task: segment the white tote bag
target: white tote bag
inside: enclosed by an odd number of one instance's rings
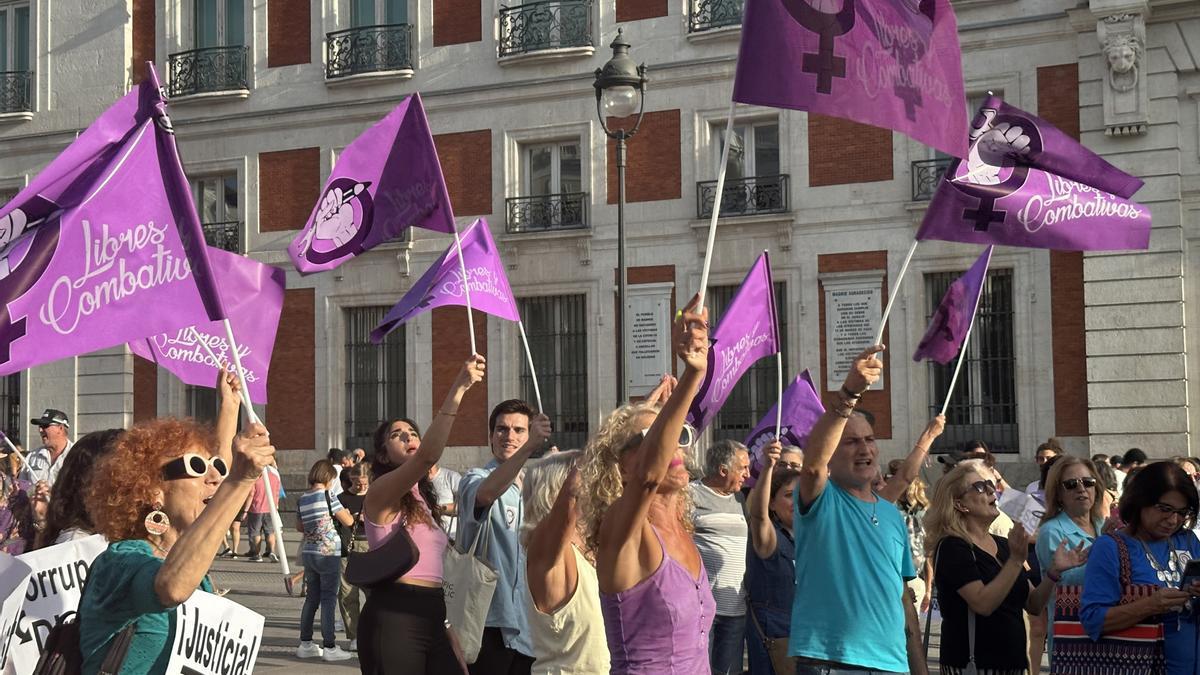
[[[443,582],[448,622],[462,649],[465,661],[470,664],[475,662],[479,652],[486,619],[497,583],[497,572],[486,562],[475,556],[481,539],[486,536],[490,547],[492,521],[489,511],[468,551],[462,552],[455,546],[448,549],[444,558]]]

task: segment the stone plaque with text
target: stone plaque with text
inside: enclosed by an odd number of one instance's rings
[[[848,279],[822,279],[825,297],[826,343],[826,390],[834,390],[840,388],[855,357],[872,342],[882,314],[881,275]],[[872,389],[883,389],[885,379],[881,376]]]
[[[626,387],[628,396],[645,396],[658,384],[663,373],[671,369],[670,343],[671,295],[673,283],[627,285],[625,333]]]

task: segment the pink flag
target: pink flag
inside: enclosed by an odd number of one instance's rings
[[[959,353],[968,330],[977,312],[994,246],[988,246],[972,266],[949,286],[913,356],[914,361],[929,359],[946,365]]]
[[[238,346],[251,401],[260,404],[267,404],[267,376],[283,303],[286,275],[281,269],[232,253],[210,247],[209,254],[212,267],[220,282],[220,291],[238,342]],[[219,367],[233,363],[223,322],[204,322],[130,342],[129,346],[133,353],[156,363],[174,374],[188,385],[213,387]]]
[[[478,219],[461,233],[462,252],[469,282],[471,307],[506,320],[520,321],[519,312],[486,220]],[[452,243],[449,248],[426,272],[388,313],[380,324],[371,333],[371,341],[377,344],[390,332],[416,315],[436,307],[451,305],[467,306],[456,244]]]

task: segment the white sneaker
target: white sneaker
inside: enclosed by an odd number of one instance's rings
[[[324,651],[321,646],[311,641],[301,642],[296,652],[297,658],[310,658],[323,657],[323,653]]]
[[[353,652],[357,652],[357,639],[352,639],[349,643],[348,647],[348,651]]]
[[[335,646],[329,648],[325,648],[321,657],[325,662],[341,661],[350,659],[354,656],[350,652],[346,651],[335,645]]]
[[[345,628],[344,624],[340,616],[335,616],[335,632],[344,632]]]

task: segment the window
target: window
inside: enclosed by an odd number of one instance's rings
[[[522,298],[518,302],[533,360],[536,368],[543,406],[551,417],[554,429],[552,442],[562,450],[582,448],[588,435],[587,394],[588,379],[587,366],[586,295],[574,295]],[[522,353],[520,377],[521,397],[536,406],[536,399],[527,361]]]
[[[237,174],[224,174],[197,178],[192,181],[193,195],[206,240],[209,245],[229,251],[238,253],[242,252],[241,241],[241,215],[239,201]]]
[[[21,4],[0,4],[0,72],[25,72],[29,71],[30,49],[30,6],[26,3]]]
[[[387,417],[406,415],[406,358],[405,351],[406,327],[402,325],[387,335],[381,345],[374,345],[369,338],[370,333],[386,315],[390,306],[370,306],[345,309],[345,422],[344,447],[371,447],[373,432]]]
[[[407,0],[351,0],[351,27],[359,27],[407,23]]]
[[[758,176],[777,176],[780,172],[780,158],[778,126],[775,121],[750,124],[735,124],[727,163],[726,180],[737,179]],[[719,139],[714,148],[715,154],[713,165],[719,167],[721,154],[724,146],[726,126],[722,123],[714,126],[713,137]]]
[[[947,412],[946,430],[935,444],[934,451],[948,451],[971,439],[984,439],[995,453],[1014,453],[1018,451],[1017,401],[1015,383],[1015,358],[1013,330],[1013,275],[1011,269],[993,269],[988,272],[973,330],[966,351],[967,360],[964,364]],[[929,362],[929,417],[936,415],[944,402],[956,360],[947,365]],[[962,272],[931,273],[925,276],[927,324],[949,286]]]
[[[245,41],[244,18],[244,0],[194,0],[195,5],[194,48],[199,49],[214,47],[243,45]]]
[[[21,423],[21,373],[15,373],[0,378],[0,423],[4,424],[3,429],[11,433],[17,433],[22,429],[30,428]],[[19,443],[19,435],[13,438],[14,443]],[[28,442],[25,449],[29,449]]]
[[[185,403],[187,416],[192,418],[201,423],[212,424],[216,422],[218,407],[217,391],[213,388],[191,385],[185,385]]]
[[[582,166],[579,140],[523,145],[520,150],[521,196],[508,199],[508,232],[578,228],[586,226],[585,215],[586,193],[582,192]]]
[[[580,149],[578,140],[526,146],[523,152],[523,194],[531,196],[552,195],[566,193],[577,193],[582,189]]]
[[[788,177],[781,174],[778,124],[774,121],[734,125],[726,168],[725,188],[722,196],[721,215],[748,215],[787,211]],[[715,199],[717,180],[698,183],[698,217],[710,216]],[[713,124],[711,137],[716,139],[712,146],[714,172],[719,173],[720,159],[723,152],[726,130],[724,124]]]
[[[769,356],[758,361],[741,377],[712,423],[712,440],[733,439],[741,442],[777,401],[779,394],[777,383],[777,370],[775,357]],[[785,386],[793,377],[787,360],[787,339],[786,284],[777,281],[774,285],[783,360],[783,374]],[[718,324],[723,313],[740,286],[735,285],[710,287],[708,301],[711,315],[717,317]]]

